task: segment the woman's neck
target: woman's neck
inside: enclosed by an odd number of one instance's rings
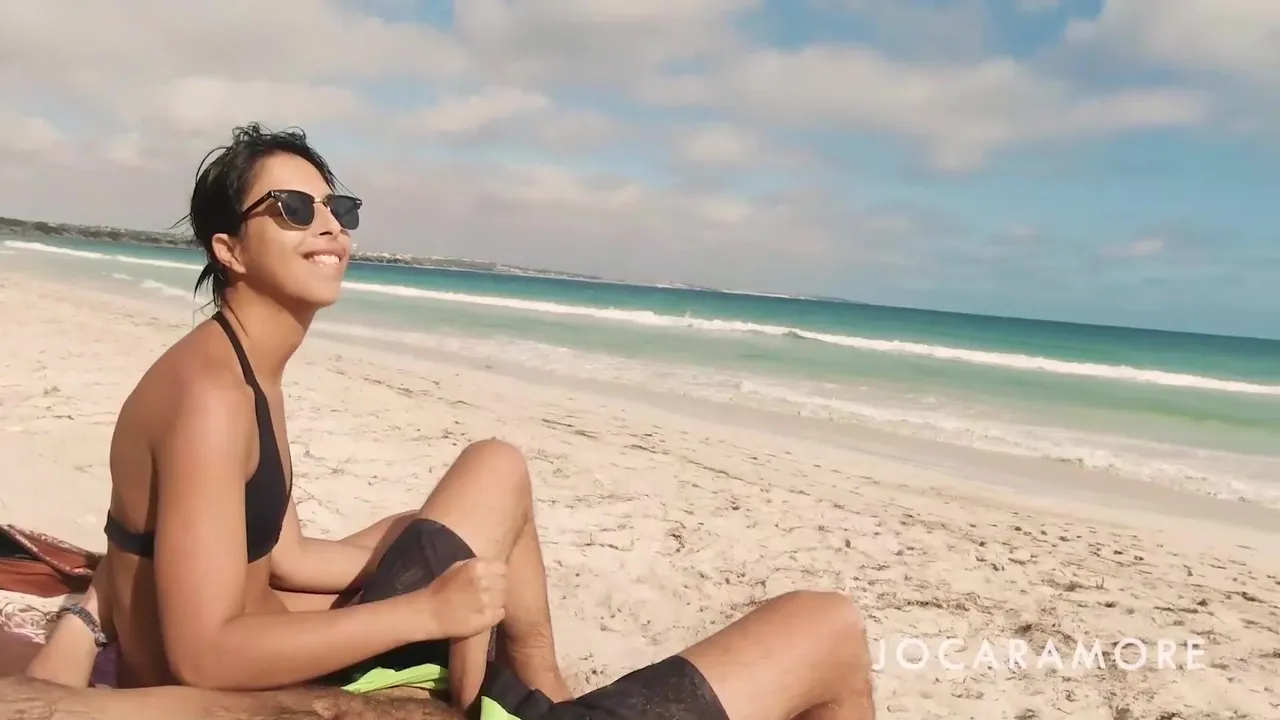
[[[292,310],[271,299],[255,294],[246,287],[229,288],[224,299],[222,312],[232,323],[242,337],[245,350],[259,378],[275,385],[280,385],[286,364],[300,346],[315,315],[315,309]]]

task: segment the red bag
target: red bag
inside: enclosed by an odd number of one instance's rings
[[[47,535],[11,525],[0,525],[0,589],[43,597],[54,597],[66,594],[80,594],[88,589],[94,571],[102,558],[101,554],[88,551]]]

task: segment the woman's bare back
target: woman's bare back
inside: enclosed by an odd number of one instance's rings
[[[156,527],[158,478],[154,460],[156,446],[166,442],[176,423],[175,414],[186,411],[183,403],[174,401],[197,384],[206,390],[231,395],[243,406],[243,423],[226,431],[244,436],[244,478],[248,478],[258,464],[260,451],[254,409],[254,396],[243,375],[227,336],[214,322],[204,322],[175,344],[150,367],[121,408],[112,441],[110,459],[112,486],[110,515],[130,533],[154,532]],[[108,543],[106,566],[111,576],[112,622],[121,646],[120,682],[126,686],[147,686],[177,683],[164,650],[153,561]],[[284,612],[285,607],[270,587],[269,555],[249,565],[244,587],[244,611],[255,613]],[[278,446],[287,458],[287,445],[282,396],[278,388],[263,388],[271,411]],[[166,487],[181,489],[181,483],[169,482]],[[219,578],[209,577],[206,581],[217,584]],[[288,462],[282,468],[288,476]]]

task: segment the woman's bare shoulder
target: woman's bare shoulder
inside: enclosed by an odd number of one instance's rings
[[[249,427],[253,421],[253,396],[233,355],[218,346],[219,335],[208,332],[208,328],[201,326],[194,329],[163,353],[144,374],[127,399],[121,411],[118,426],[130,427],[154,440],[187,424],[191,415],[197,415],[226,432]]]
[[[252,391],[245,384],[233,355],[230,363],[219,357],[218,348],[211,342],[217,338],[200,338],[199,327],[184,337],[153,362],[120,408],[109,451],[113,493],[112,512],[130,527],[149,527],[154,509],[155,483],[174,473],[176,466],[187,462],[201,464],[208,456],[227,463],[228,477],[235,477],[252,459],[256,440]],[[176,467],[179,474],[189,473],[187,467]]]

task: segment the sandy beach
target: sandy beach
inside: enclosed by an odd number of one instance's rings
[[[1141,486],[1053,463],[996,457],[760,412],[752,412],[468,363],[445,355],[425,357],[340,343],[317,332],[305,345],[286,376],[296,496],[303,525],[313,534],[335,537],[419,504],[459,451],[469,442],[497,435],[524,449],[533,472],[558,648],[575,690],[589,689],[692,643],[771,595],[804,588],[846,591],[868,617],[880,717],[1154,720],[1280,718],[1280,512]],[[108,448],[117,407],[152,360],[192,325],[190,303],[112,295],[0,270],[0,456],[0,520],[40,530],[95,550],[105,547],[101,531],[109,496]],[[1077,662],[1077,642],[1089,650],[1097,640],[1106,666]],[[1007,668],[1019,642],[1025,643],[1025,667]],[[1049,640],[1062,656],[1061,664],[1040,658]],[[1119,667],[1110,651],[1127,637],[1119,659],[1137,668]],[[1151,653],[1141,664],[1136,645]]]

